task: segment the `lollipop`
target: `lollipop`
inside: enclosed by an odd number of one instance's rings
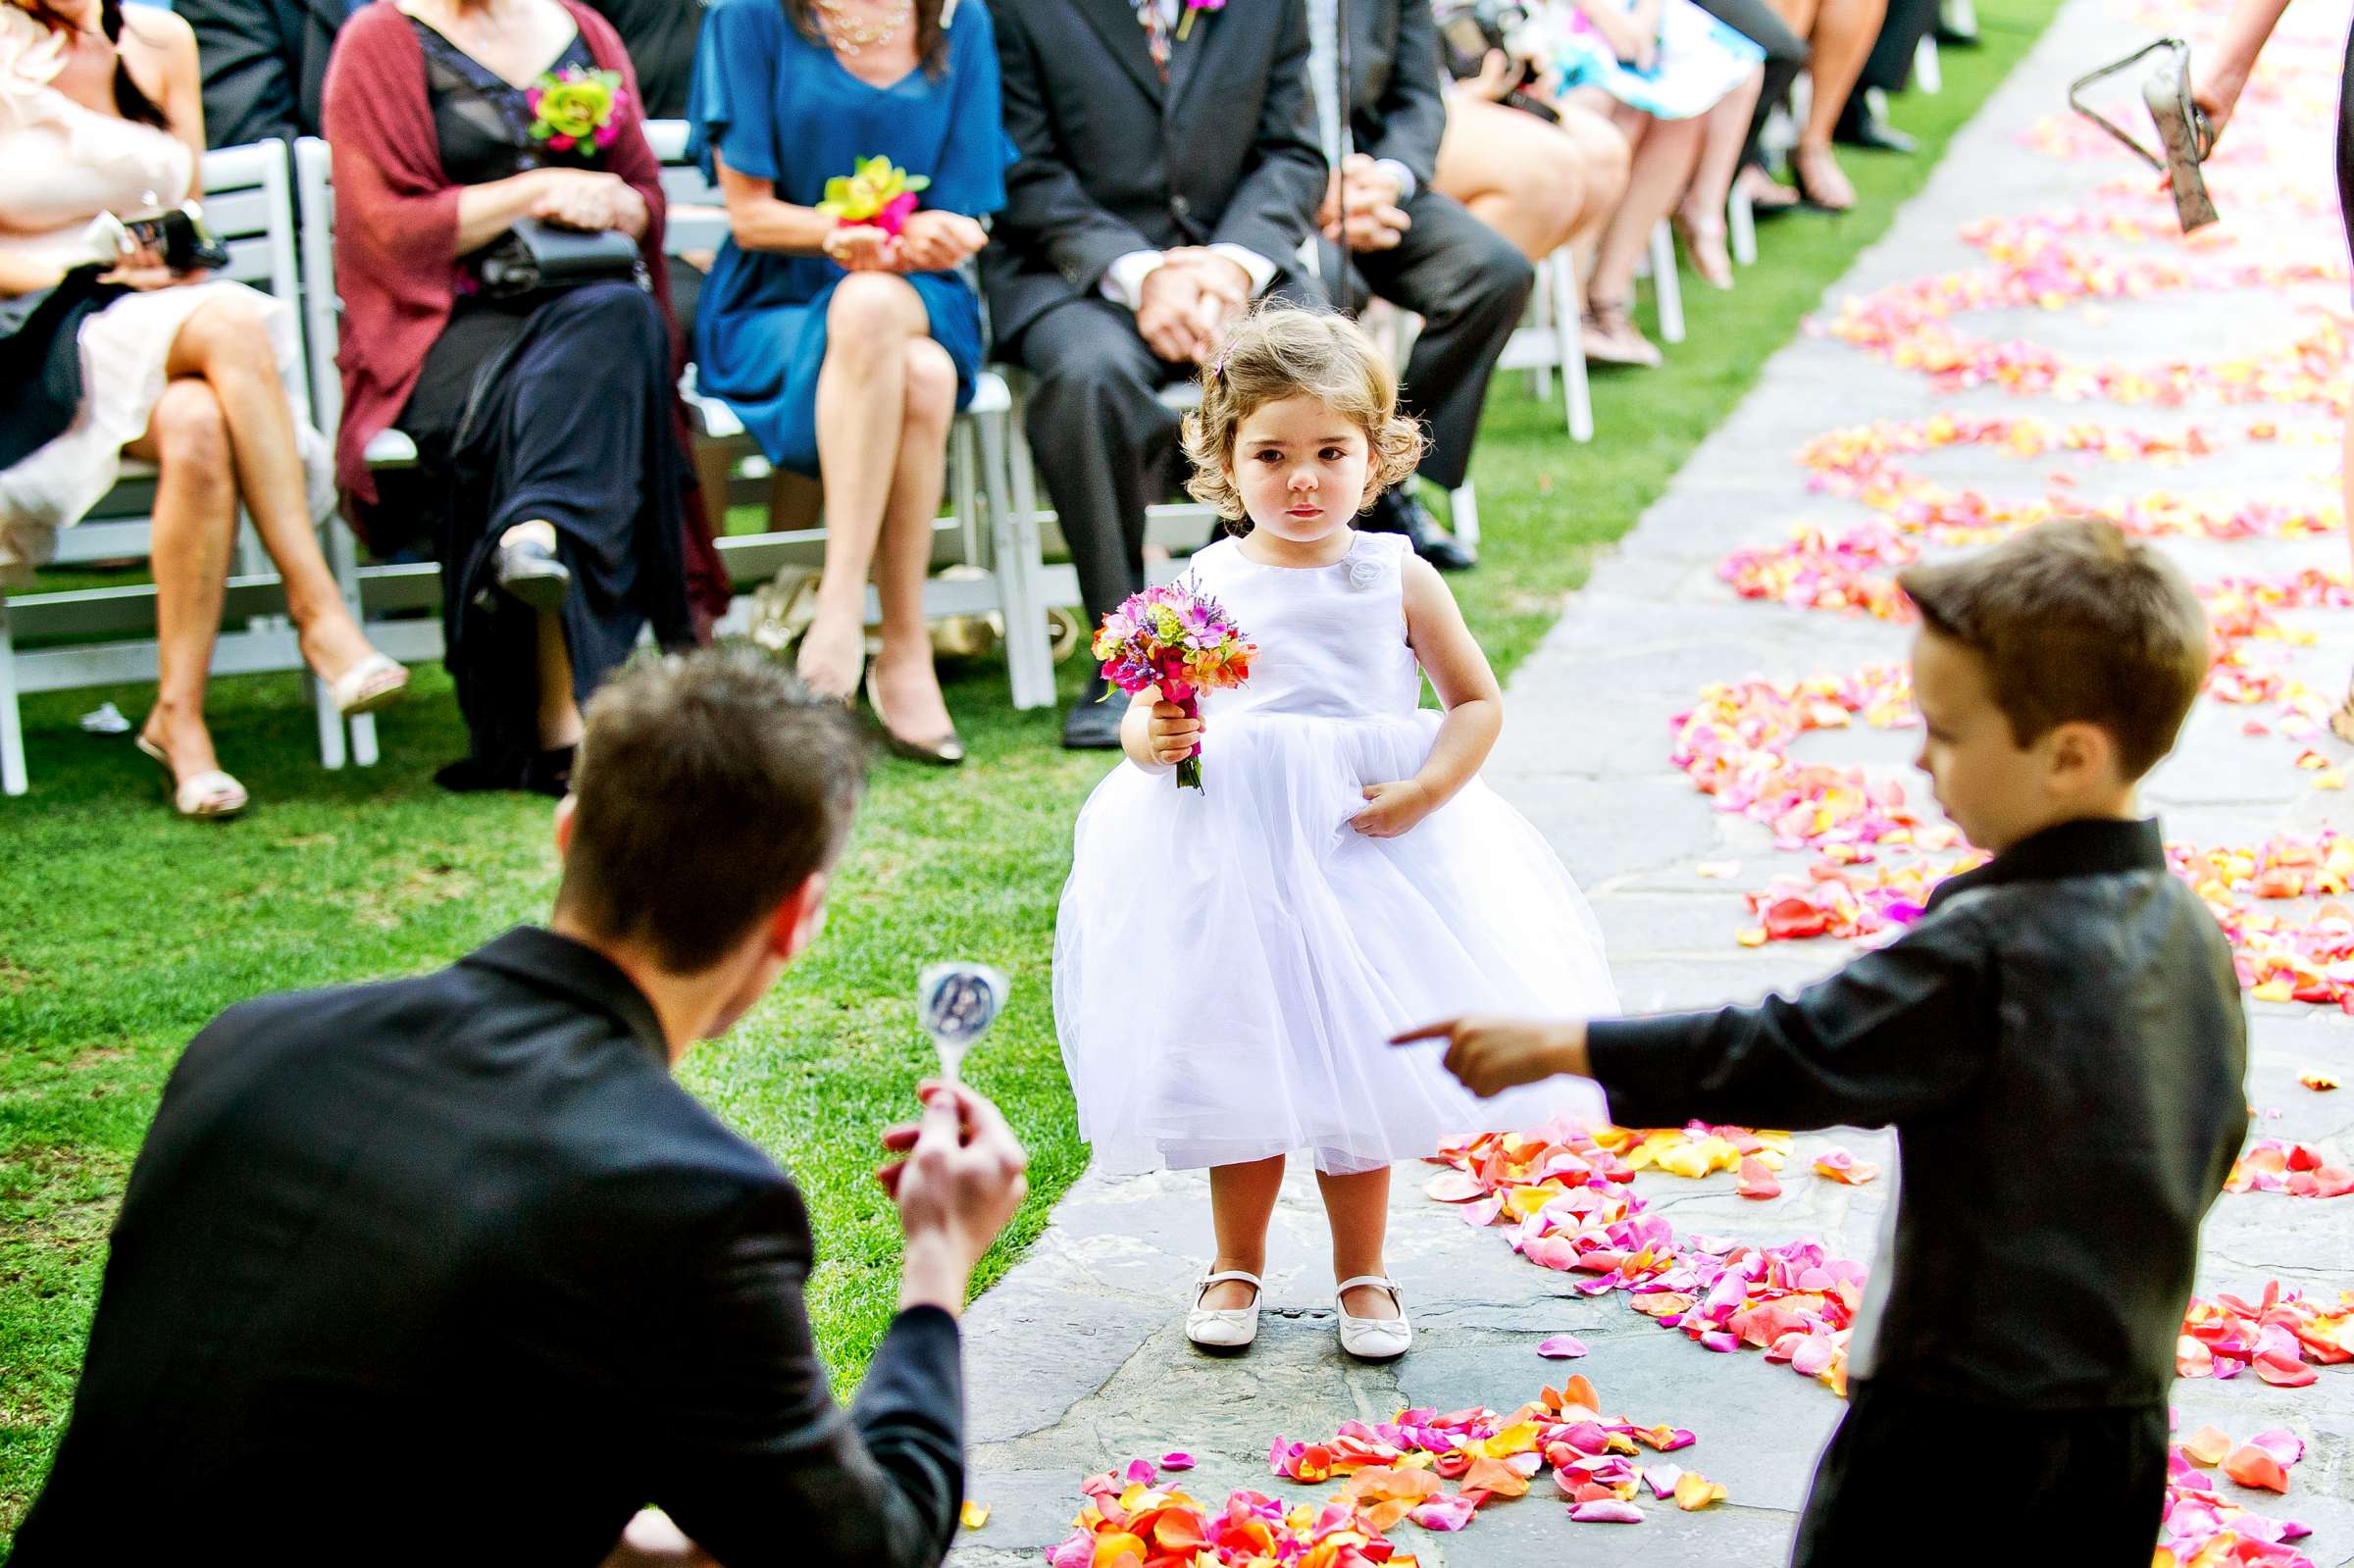
[[[1003,1008],[1009,983],[997,968],[969,961],[951,961],[930,965],[919,976],[917,998],[919,1025],[936,1047],[945,1081],[952,1085],[959,1081],[960,1064],[967,1050],[988,1031]]]

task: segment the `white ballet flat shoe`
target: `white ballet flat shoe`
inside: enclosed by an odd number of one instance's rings
[[[1394,1281],[1382,1276],[1359,1276],[1341,1282],[1334,1290],[1340,1344],[1346,1353],[1360,1360],[1383,1361],[1394,1359],[1406,1353],[1412,1343],[1412,1332],[1405,1312],[1402,1290]],[[1347,1291],[1357,1287],[1374,1287],[1388,1291],[1398,1305],[1400,1316],[1394,1319],[1358,1317],[1348,1312],[1344,1304]]]
[[[1258,1276],[1245,1271],[1228,1271],[1206,1274],[1198,1284],[1194,1305],[1188,1312],[1185,1325],[1186,1338],[1195,1345],[1214,1349],[1239,1349],[1252,1343],[1255,1337],[1263,1289]],[[1242,1309],[1209,1309],[1200,1304],[1210,1286],[1229,1281],[1245,1283],[1254,1290],[1252,1304]]]

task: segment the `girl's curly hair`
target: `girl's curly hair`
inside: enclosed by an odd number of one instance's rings
[[[1277,305],[1257,307],[1237,326],[1216,358],[1201,373],[1201,404],[1183,422],[1183,446],[1195,469],[1186,489],[1224,519],[1231,533],[1246,534],[1252,526],[1229,469],[1240,426],[1263,405],[1297,396],[1313,397],[1357,425],[1366,433],[1371,459],[1359,511],[1366,510],[1383,491],[1412,476],[1428,443],[1420,424],[1397,413],[1397,377],[1376,346],[1355,323],[1335,313]]]

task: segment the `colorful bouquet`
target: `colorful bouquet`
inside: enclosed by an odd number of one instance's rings
[[[1093,642],[1093,653],[1102,664],[1109,688],[1133,694],[1152,687],[1191,718],[1199,718],[1201,691],[1239,688],[1247,682],[1256,646],[1247,640],[1216,600],[1197,592],[1190,578],[1174,583],[1146,589],[1106,616]],[[1202,789],[1199,744],[1177,768],[1177,785]]]
[[[851,176],[829,177],[817,211],[843,227],[875,227],[896,237],[901,232],[906,219],[918,208],[917,195],[931,184],[928,177],[911,176],[881,155],[856,161]]]
[[[584,157],[608,146],[619,132],[618,119],[628,97],[620,72],[567,67],[563,71],[544,74],[526,91],[527,104],[536,117],[529,135],[554,152],[581,150]]]

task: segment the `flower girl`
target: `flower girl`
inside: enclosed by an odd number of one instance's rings
[[[1267,1229],[1289,1152],[1311,1154],[1330,1223],[1341,1346],[1365,1360],[1400,1356],[1411,1342],[1403,1301],[1382,1261],[1391,1162],[1430,1154],[1449,1134],[1530,1127],[1561,1113],[1602,1122],[1601,1092],[1583,1080],[1555,1081],[1482,1102],[1459,1088],[1431,1054],[1389,1049],[1397,1029],[1458,1009],[1614,1011],[1613,994],[1593,917],[1545,839],[1476,777],[1502,727],[1500,687],[1449,590],[1399,535],[1356,531],[1354,517],[1414,470],[1423,437],[1396,413],[1395,376],[1360,329],[1337,315],[1276,308],[1247,318],[1203,379],[1202,404],[1185,426],[1193,493],[1227,518],[1232,533],[1192,558],[1192,592],[1216,598],[1258,650],[1245,686],[1203,694],[1198,723],[1149,689],[1130,705],[1121,730],[1126,759],[1094,792],[1077,822],[1075,864],[1060,904],[1053,986],[1057,1028],[1085,1137],[1101,1152],[1153,1155],[1172,1168],[1209,1168],[1217,1256],[1196,1290],[1185,1331],[1196,1345],[1239,1349],[1254,1338]],[[1170,773],[1200,742],[1204,789],[1179,788]],[[1426,673],[1445,712],[1418,706]]]

